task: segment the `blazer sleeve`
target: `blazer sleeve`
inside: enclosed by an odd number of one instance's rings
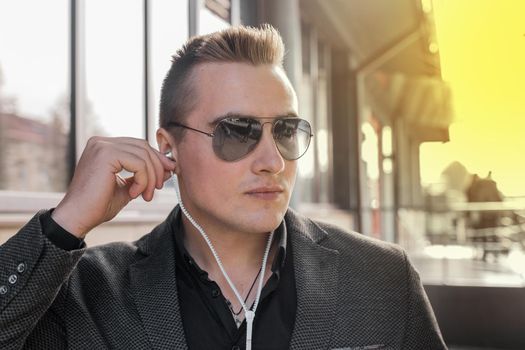
[[[38,339],[41,344],[54,344],[49,348],[58,349],[66,346],[62,324],[63,304],[68,279],[85,250],[81,249],[70,251],[63,250],[52,243],[43,233],[39,217],[46,211],[40,211],[16,234],[0,247],[0,349],[22,349],[27,339]]]
[[[430,303],[425,292],[418,273],[410,262],[405,252],[404,253],[405,262],[407,271],[407,280],[408,292],[406,329],[404,335],[402,349],[415,349],[438,350],[447,349],[441,334]]]

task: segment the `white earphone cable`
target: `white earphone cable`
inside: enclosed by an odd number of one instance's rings
[[[186,216],[192,225],[198,230],[210,249],[221,271],[242,307],[244,311],[247,324],[246,339],[246,350],[251,350],[253,327],[253,323],[257,307],[259,303],[263,285],[266,265],[273,237],[274,231],[270,233],[263,257],[256,297],[252,310],[249,309],[224,268],[222,263],[208,236],[203,229],[188,212],[183,203],[181,198],[177,179],[175,174],[172,171],[172,180],[180,207],[185,216]]]

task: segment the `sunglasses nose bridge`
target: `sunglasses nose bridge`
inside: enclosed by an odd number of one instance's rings
[[[265,122],[260,122],[261,133],[260,137],[261,139],[264,135],[264,126],[267,124],[271,125],[270,126],[270,132],[275,142],[274,127],[274,122],[272,121],[267,121]]]
[[[276,134],[275,133],[275,125],[276,125],[275,121],[266,121],[261,123],[261,129],[263,132],[265,124],[269,124],[270,126],[270,131],[275,142],[277,142],[278,138]]]
[[[277,138],[274,132],[275,121],[270,121],[260,122],[259,120],[261,131],[260,137],[258,141],[259,144],[262,140],[264,136],[264,126],[267,124],[271,125],[270,126],[270,131],[272,139],[273,144],[277,151],[280,156],[283,157],[279,148],[277,145]]]

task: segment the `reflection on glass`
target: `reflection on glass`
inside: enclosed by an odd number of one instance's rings
[[[427,264],[432,261],[433,265],[431,278],[427,278],[427,283],[468,284],[514,287],[522,287],[525,283],[525,271],[523,263],[525,259],[525,223],[524,198],[507,196],[501,191],[499,180],[493,177],[491,171],[484,175],[474,173],[461,162],[453,161],[440,172],[440,182],[426,184],[424,188],[426,199],[426,243],[419,261]]]
[[[62,0],[39,2],[31,2],[30,9],[28,3],[0,0],[0,190],[31,191],[64,191],[67,185],[67,157],[69,125],[69,113],[67,96],[68,52],[68,1]]]
[[[95,0],[90,0],[84,2],[85,14],[85,52],[86,100],[84,104],[86,108],[83,112],[85,127],[85,138],[94,135],[144,137],[143,82],[143,2],[139,0],[115,0],[111,1]]]
[[[362,126],[361,130],[364,136],[361,149],[361,157],[364,163],[366,163],[366,169],[368,178],[372,180],[377,180],[379,177],[379,171],[378,148],[378,139],[376,131],[373,127],[369,122],[365,122]]]
[[[421,144],[419,158],[422,189],[425,199],[423,232],[408,217],[400,223],[406,231],[407,242],[418,242],[416,252],[424,283],[517,287],[525,287],[525,187],[523,183],[525,164],[518,155],[525,145],[523,116],[525,112],[523,81],[525,70],[525,49],[523,33],[523,16],[525,5],[524,1],[477,3],[474,12],[471,3],[451,2],[446,7],[441,2],[424,0],[421,5],[425,12],[433,11],[439,46],[433,40],[429,41],[428,51],[439,51],[442,75],[451,90],[453,109],[457,117],[449,127],[450,140],[446,142],[426,142]],[[400,157],[399,140],[394,132],[394,157]],[[509,301],[501,299],[502,306]],[[459,28],[470,28],[465,32]]]

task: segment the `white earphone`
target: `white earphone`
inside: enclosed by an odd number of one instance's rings
[[[257,307],[259,303],[264,281],[265,271],[273,238],[274,232],[272,231],[269,236],[267,242],[262,261],[261,270],[261,276],[259,280],[256,296],[252,309],[251,310],[242,298],[239,292],[231,280],[224,267],[218,254],[214,248],[212,243],[205,231],[196,221],[187,210],[183,203],[181,198],[177,175],[171,170],[171,177],[179,204],[181,210],[190,222],[199,232],[207,244],[215,259],[222,273],[238,300],[244,310],[247,327],[246,334],[246,350],[252,350],[252,342],[253,324]],[[165,156],[175,161],[172,157],[171,151],[164,154]]]

